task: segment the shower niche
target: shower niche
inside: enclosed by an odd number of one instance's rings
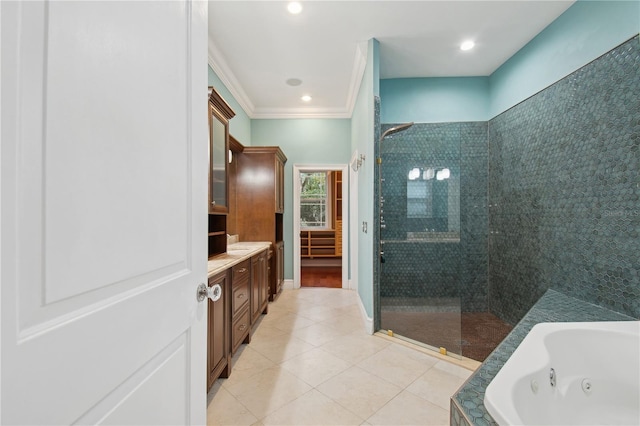
[[[406,239],[410,241],[439,241],[445,239],[449,242],[459,242],[460,236],[460,182],[459,167],[451,165],[443,166],[430,165],[422,167],[413,167],[407,172],[406,191]]]

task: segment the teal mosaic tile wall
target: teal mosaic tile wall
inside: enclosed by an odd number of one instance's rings
[[[384,202],[382,215],[385,227],[381,230],[385,262],[380,269],[381,282],[380,293],[381,297],[440,298],[462,298],[462,310],[467,312],[487,310],[487,145],[487,122],[445,123],[437,124],[419,123],[406,130],[387,137],[381,144],[383,189]],[[412,185],[418,185],[419,191],[424,191],[429,197],[419,201],[424,212],[412,211]],[[439,181],[435,175],[429,177],[424,173],[435,173],[446,168],[451,176]],[[411,170],[420,170],[416,180],[408,179]],[[383,124],[382,131],[396,125]],[[411,233],[418,233],[420,237],[411,237]]]
[[[637,36],[489,122],[489,310],[510,323],[516,323],[548,289],[555,289],[568,295],[640,319],[640,43]]]

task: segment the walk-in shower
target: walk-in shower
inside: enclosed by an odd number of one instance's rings
[[[457,136],[436,131],[425,135],[420,125],[410,130],[414,123],[386,125],[379,141],[378,182],[379,207],[380,301],[380,328],[391,332],[398,337],[416,341],[438,349],[444,348],[449,352],[460,354],[461,335],[460,328],[460,297],[457,276],[459,271],[460,211],[460,167],[459,142]]]
[[[442,347],[451,355],[460,355],[481,360],[495,347],[496,339],[504,337],[486,317],[487,237],[487,129],[485,123],[406,123],[408,124],[382,124],[378,147],[377,193],[379,231],[377,240],[379,251],[378,275],[377,328],[439,351]]]

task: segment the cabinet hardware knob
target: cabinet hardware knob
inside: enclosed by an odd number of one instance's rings
[[[236,297],[240,299],[245,297],[244,293],[239,293],[241,294],[237,294],[239,295]]]
[[[247,326],[245,325],[247,324],[241,324],[238,329],[241,331],[245,330]]]
[[[247,268],[242,268],[238,270],[238,273],[243,273],[247,271]]]

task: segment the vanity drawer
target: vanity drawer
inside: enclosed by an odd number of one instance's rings
[[[232,281],[234,284],[234,286],[242,281],[249,279],[250,275],[250,258],[232,267]]]
[[[235,353],[237,349],[245,338],[249,335],[250,329],[250,313],[248,309],[237,319],[233,322],[232,329],[232,352]]]
[[[232,294],[232,318],[235,320],[237,314],[248,305],[249,301],[250,292],[249,285],[249,281],[245,280],[244,282],[238,284],[234,283]]]

